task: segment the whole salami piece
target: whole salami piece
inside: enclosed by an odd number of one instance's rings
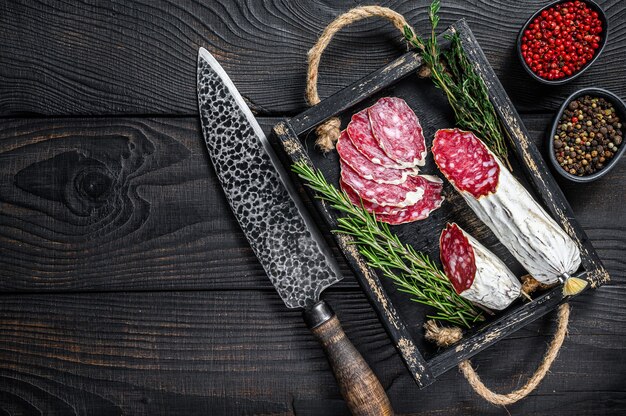
[[[461,297],[493,310],[503,310],[521,295],[521,284],[515,276],[501,260],[454,223],[446,226],[440,237],[440,256],[445,273],[456,291]]]
[[[409,176],[406,181],[398,185],[386,184],[380,184],[362,177],[353,169],[341,160],[341,180],[356,192],[360,198],[377,204],[381,206],[407,207],[416,203],[421,200],[424,194],[423,182],[417,177]]]
[[[403,169],[402,165],[396,162],[387,156],[373,136],[367,111],[367,108],[351,116],[351,120],[346,129],[348,136],[356,149],[374,164],[381,165],[388,168]]]
[[[443,183],[441,179],[437,177],[428,175],[422,175],[415,177],[417,181],[421,181],[421,185],[424,190],[424,194],[421,200],[413,205],[406,207],[395,213],[385,214],[385,213],[375,216],[379,221],[387,223],[391,225],[397,225],[422,220],[428,217],[430,213],[437,209],[442,205],[444,198],[441,194]]]
[[[425,140],[419,120],[413,111],[403,99],[396,97],[383,97],[367,110],[372,132],[378,143],[387,156],[402,166],[407,167],[423,166],[425,164],[426,150]]]
[[[415,176],[420,172],[416,169],[403,169],[387,168],[381,165],[374,163],[357,150],[349,138],[347,132],[343,130],[336,144],[336,149],[342,161],[356,171],[362,177],[378,183],[386,184],[400,184],[404,182],[409,175]]]
[[[460,193],[479,218],[487,225],[503,244],[534,278],[545,284],[552,284],[566,280],[564,287],[564,295],[570,295],[580,292],[587,285],[585,280],[569,277],[579,269],[581,262],[579,249],[575,243],[543,209],[501,163],[493,153],[473,133],[454,129],[437,130],[432,148],[435,160],[441,171]]]

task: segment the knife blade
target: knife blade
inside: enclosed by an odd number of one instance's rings
[[[208,153],[232,211],[267,275],[288,308],[304,308],[304,320],[325,349],[343,395],[354,414],[373,415],[393,414],[384,390],[367,364],[345,335],[334,312],[320,297],[322,291],[343,278],[337,265],[314,222],[303,205],[289,177],[248,106],[216,59],[205,48],[200,48],[198,54],[197,83],[199,111],[203,135]]]

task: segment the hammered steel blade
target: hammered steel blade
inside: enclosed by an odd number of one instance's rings
[[[224,70],[207,50],[200,48],[198,58],[198,98],[202,129],[208,152],[232,210],[262,266],[285,304],[290,308],[310,306],[318,301],[322,291],[342,278],[337,266],[319,232],[299,198],[287,174],[250,110]]]

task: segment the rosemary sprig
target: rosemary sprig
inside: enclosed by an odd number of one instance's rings
[[[510,168],[507,149],[502,128],[483,81],[480,76],[476,74],[462,47],[458,32],[445,37],[451,42],[450,48],[442,54],[436,36],[436,31],[439,21],[440,0],[434,0],[431,4],[429,11],[429,18],[431,25],[431,34],[425,41],[408,26],[404,26],[404,35],[407,41],[421,52],[424,62],[430,70],[431,77],[435,85],[444,92],[455,114],[455,118],[459,127],[473,131],[478,134],[495,154]]]
[[[359,206],[355,206],[344,192],[329,184],[321,172],[314,169],[303,162],[296,162],[291,169],[302,178],[310,188],[316,192],[318,198],[328,202],[333,208],[345,214],[337,220],[338,226],[336,232],[351,236],[357,248],[370,266],[378,269],[398,286],[400,291],[410,294],[413,301],[430,306],[437,312],[428,317],[470,328],[471,323],[485,319],[480,311],[473,305],[458,295],[445,275],[427,255],[415,251],[410,245],[402,243],[395,234],[391,232],[388,225],[377,221],[374,216]]]

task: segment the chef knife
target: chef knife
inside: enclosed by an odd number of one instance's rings
[[[222,67],[206,49],[200,48],[198,57],[197,82],[199,110],[204,140],[217,175],[231,207],[252,248],[279,295],[288,308],[303,308],[304,320],[314,335],[323,345],[343,396],[354,415],[391,415],[391,404],[377,378],[359,353],[345,335],[337,317],[327,303],[319,298],[323,290],[342,279],[339,269],[321,235],[302,203],[289,177],[247,105]]]

